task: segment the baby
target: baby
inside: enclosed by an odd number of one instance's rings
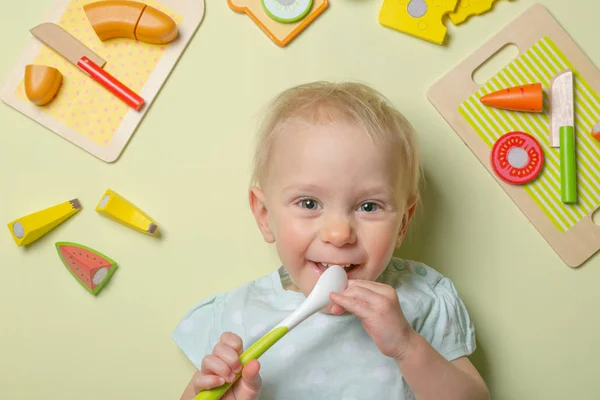
[[[253,179],[249,192],[249,203],[259,229],[267,243],[274,243],[282,265],[270,273],[227,293],[216,294],[202,301],[186,313],[172,336],[197,369],[180,399],[193,399],[198,392],[230,382],[241,372],[241,378],[223,395],[222,400],[392,399],[489,399],[487,386],[467,357],[475,350],[475,329],[452,281],[422,263],[397,258],[392,253],[401,245],[419,200],[419,160],[412,128],[403,116],[379,93],[362,84],[317,82],[292,88],[275,97],[259,132]],[[322,273],[332,264],[343,265],[350,282],[342,294],[330,293],[331,304],[297,326],[260,357],[242,366],[238,357],[243,351],[295,310],[308,296]]]

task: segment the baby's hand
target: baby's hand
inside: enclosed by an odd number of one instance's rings
[[[249,362],[244,366],[243,371],[239,357],[243,349],[243,344],[241,338],[236,334],[229,332],[225,332],[221,335],[220,342],[214,346],[212,354],[205,357],[201,364],[201,368],[194,380],[194,390],[196,395],[202,390],[214,388],[233,381],[238,373],[242,370],[241,377],[225,394],[222,398],[224,400],[258,400],[261,390],[262,381],[259,374],[260,366],[258,360],[253,360]]]
[[[389,285],[367,280],[349,280],[347,289],[341,294],[331,292],[330,297],[333,303],[332,312],[336,314],[341,314],[346,310],[360,318],[366,331],[373,340],[383,355],[399,360],[403,358],[408,348],[408,344],[411,336],[415,332],[407,321],[400,307],[397,293],[394,288]]]

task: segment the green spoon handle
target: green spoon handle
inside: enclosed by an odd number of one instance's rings
[[[290,329],[286,326],[281,326],[275,328],[266,334],[240,355],[240,360],[243,368],[249,361],[258,358],[285,335]],[[241,376],[241,370],[236,376],[233,382],[224,384],[218,387],[201,391],[193,400],[219,400],[227,391]]]

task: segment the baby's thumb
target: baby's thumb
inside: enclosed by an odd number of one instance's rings
[[[241,384],[242,388],[240,388],[244,395],[240,398],[251,400],[258,399],[258,395],[260,394],[262,383],[262,379],[259,373],[260,369],[260,364],[258,360],[250,360],[244,367],[242,371]]]

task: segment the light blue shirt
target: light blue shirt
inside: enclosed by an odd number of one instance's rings
[[[298,325],[261,356],[262,400],[327,399],[338,400],[369,399],[415,399],[394,360],[382,354],[365,331],[359,319],[351,314],[341,316],[317,313]],[[246,349],[296,309],[306,299],[302,293],[283,289],[281,268],[226,293],[219,293],[201,301],[185,314],[173,333],[173,339],[198,370],[205,355],[210,354],[223,332],[230,331],[240,336]],[[475,331],[469,315],[452,282],[433,269],[421,263],[394,258],[378,280],[396,288],[404,315],[413,328],[420,334],[448,361],[469,355],[475,350]]]

